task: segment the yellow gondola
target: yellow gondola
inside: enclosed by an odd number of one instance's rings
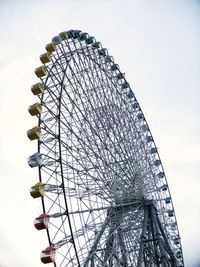
[[[41,127],[37,126],[36,126],[32,128],[27,131],[27,135],[30,140],[33,140],[40,139],[41,135]]]
[[[47,68],[45,66],[41,66],[37,68],[36,67],[35,72],[36,76],[39,78],[43,77],[47,75]]]
[[[40,61],[44,64],[51,62],[51,53],[47,52],[48,53],[45,53],[41,55],[40,56]]]
[[[32,186],[30,190],[30,194],[33,198],[37,198],[42,197],[45,195],[45,190],[44,188],[45,184],[40,182],[38,183],[37,183],[33,186]]]
[[[37,103],[34,104],[29,106],[28,109],[29,113],[33,116],[36,115],[40,115],[42,111],[42,104],[37,102]]]
[[[32,84],[31,90],[34,95],[38,95],[43,93],[44,91],[44,83],[43,85],[40,81],[39,83],[37,83],[33,85]]]
[[[59,34],[62,40],[67,40],[69,37],[68,33],[65,31],[66,32],[62,32]]]
[[[47,52],[51,53],[55,51],[56,51],[56,44],[54,43],[51,43],[47,44],[45,48],[46,48]]]

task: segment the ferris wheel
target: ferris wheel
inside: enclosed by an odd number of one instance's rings
[[[38,140],[38,151],[28,158],[28,166],[38,168],[38,182],[31,187],[30,193],[33,198],[40,198],[43,209],[34,222],[35,229],[47,232],[48,242],[40,256],[42,263],[51,263],[56,267],[112,267],[172,266],[183,267],[184,263],[179,233],[173,205],[166,178],[154,140],[139,104],[124,75],[114,60],[96,39],[87,33],[76,30],[62,32],[46,45],[46,52],[39,57],[43,65],[35,69],[36,75],[41,81],[31,87],[32,93],[38,97],[39,101],[29,107],[29,114],[38,117],[38,125],[27,131],[27,135],[30,140]]]

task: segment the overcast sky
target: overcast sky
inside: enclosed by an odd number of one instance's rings
[[[0,0],[0,110],[1,120],[0,143],[1,152],[0,157],[1,182],[0,193],[1,218],[0,225],[0,267],[38,267],[43,266],[39,259],[40,251],[48,245],[45,233],[37,232],[33,226],[34,218],[41,213],[40,201],[32,199],[29,195],[29,188],[38,181],[37,171],[29,168],[26,162],[27,157],[36,151],[36,143],[28,141],[25,131],[36,124],[36,120],[30,117],[27,111],[28,105],[36,102],[36,98],[31,94],[30,86],[38,81],[34,74],[34,69],[40,65],[39,56],[45,51],[44,47],[55,35],[62,31],[72,29],[79,29],[94,35],[108,50],[123,71],[138,99],[152,131],[155,140],[165,169],[175,208],[182,242],[186,266],[191,267],[200,266],[200,154],[199,138],[200,134],[200,88],[200,1],[190,0],[91,0],[68,0],[46,1]]]

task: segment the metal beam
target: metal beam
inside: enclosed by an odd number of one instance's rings
[[[110,216],[108,215],[97,234],[93,244],[84,262],[83,267],[87,267],[96,250],[100,240],[109,222],[110,218]]]
[[[142,231],[140,239],[141,239],[140,244],[139,256],[138,257],[137,267],[140,267],[142,265],[144,250],[144,242],[146,238],[147,226],[148,215],[148,211],[146,207],[144,209],[144,217]]]
[[[166,267],[177,267],[177,261],[169,244],[164,230],[158,216],[156,208],[153,200],[146,200],[144,203],[144,215],[142,231],[140,239],[140,246],[138,258],[137,267],[142,267],[144,263],[146,265],[152,264],[156,264],[156,266],[161,267],[159,266]]]
[[[165,233],[163,229],[160,221],[158,217],[157,216],[158,221],[158,225],[159,227],[165,242],[165,245],[171,258],[173,265],[173,267],[176,267],[177,266],[177,262],[173,252],[170,246],[167,238]]]
[[[114,239],[114,231],[116,230],[116,226],[111,225],[111,226],[107,239],[105,247],[105,253],[103,262],[103,266],[107,267],[107,262],[108,258],[110,262],[109,265],[110,267],[111,265],[111,261],[110,261],[111,259],[113,247]]]
[[[161,259],[161,266],[164,267],[169,267],[166,253],[166,250],[163,243],[163,240],[158,223],[158,219],[156,214],[156,210],[154,204],[153,204],[149,206],[150,210],[150,214],[152,219],[155,232],[155,235],[158,243]]]
[[[122,265],[125,267],[129,266],[128,265],[127,255],[126,246],[125,248],[123,233],[121,228],[118,228],[117,232],[118,234],[119,243],[122,257]]]

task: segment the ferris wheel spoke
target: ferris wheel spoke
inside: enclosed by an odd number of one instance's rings
[[[101,86],[102,91],[104,92],[104,88],[105,87]],[[91,79],[87,71],[87,74],[90,79],[91,82]],[[91,83],[93,87],[94,89],[95,87],[92,82]],[[106,99],[105,93],[104,95],[104,99]],[[88,57],[84,58],[84,59],[88,59],[86,58]],[[92,66],[90,69],[92,70]],[[101,100],[99,99],[98,99],[99,101]],[[120,148],[120,143],[119,146]],[[95,80],[94,78],[93,80]],[[81,57],[80,58],[81,60]],[[83,62],[83,64],[84,64],[84,63]],[[98,78],[99,78],[99,77],[98,76]],[[103,80],[103,79],[102,78],[102,80]],[[105,127],[104,128],[105,130]]]
[[[65,214],[65,218],[61,220],[63,221],[61,222],[59,227],[56,225],[52,223],[51,223],[56,229],[55,233],[53,233],[55,234],[51,236],[52,240],[51,238],[52,242],[53,245],[57,237],[61,235],[62,233],[65,238],[68,236],[67,233],[67,232],[64,227],[64,224],[67,218],[67,214]],[[66,242],[70,242],[71,241],[71,237],[69,234],[69,238],[67,239],[68,241]]]
[[[81,171],[77,169],[78,173],[79,172]],[[66,144],[64,143],[65,148],[66,146]],[[73,155],[72,154],[72,156],[73,156]],[[76,157],[76,159],[77,159],[77,158]]]
[[[93,85],[93,88],[94,88],[94,85]],[[87,73],[88,74],[88,73]],[[88,75],[89,76],[89,75]],[[91,83],[92,84],[92,83]]]
[[[48,211],[47,209],[47,213],[51,213],[53,208],[55,208],[56,205],[59,209],[61,213],[64,212],[65,212],[65,208],[63,208],[58,202],[57,204],[58,197],[59,199],[59,194],[54,194],[55,197],[53,199],[49,194],[47,195],[46,193],[46,199],[48,199],[51,204],[50,205]]]
[[[109,83],[108,77],[106,75],[105,69],[101,68],[101,72],[99,72],[98,73],[96,64],[92,64],[94,65],[90,68],[93,70],[94,69],[96,73],[97,78],[102,81],[101,83],[101,87],[103,94],[104,92],[104,97],[105,99],[106,95],[104,88],[104,84],[108,86],[108,84],[109,84],[109,88],[112,84],[110,84]],[[111,94],[112,100],[113,101],[115,100]],[[101,74],[101,78],[100,79],[99,73]],[[113,119],[115,120],[115,115]],[[107,85],[105,82],[106,79]],[[124,101],[123,105],[125,103]],[[115,129],[118,130],[118,128]],[[86,58],[87,60],[87,57]],[[104,75],[106,76],[103,76]],[[123,131],[123,128],[122,129]]]

